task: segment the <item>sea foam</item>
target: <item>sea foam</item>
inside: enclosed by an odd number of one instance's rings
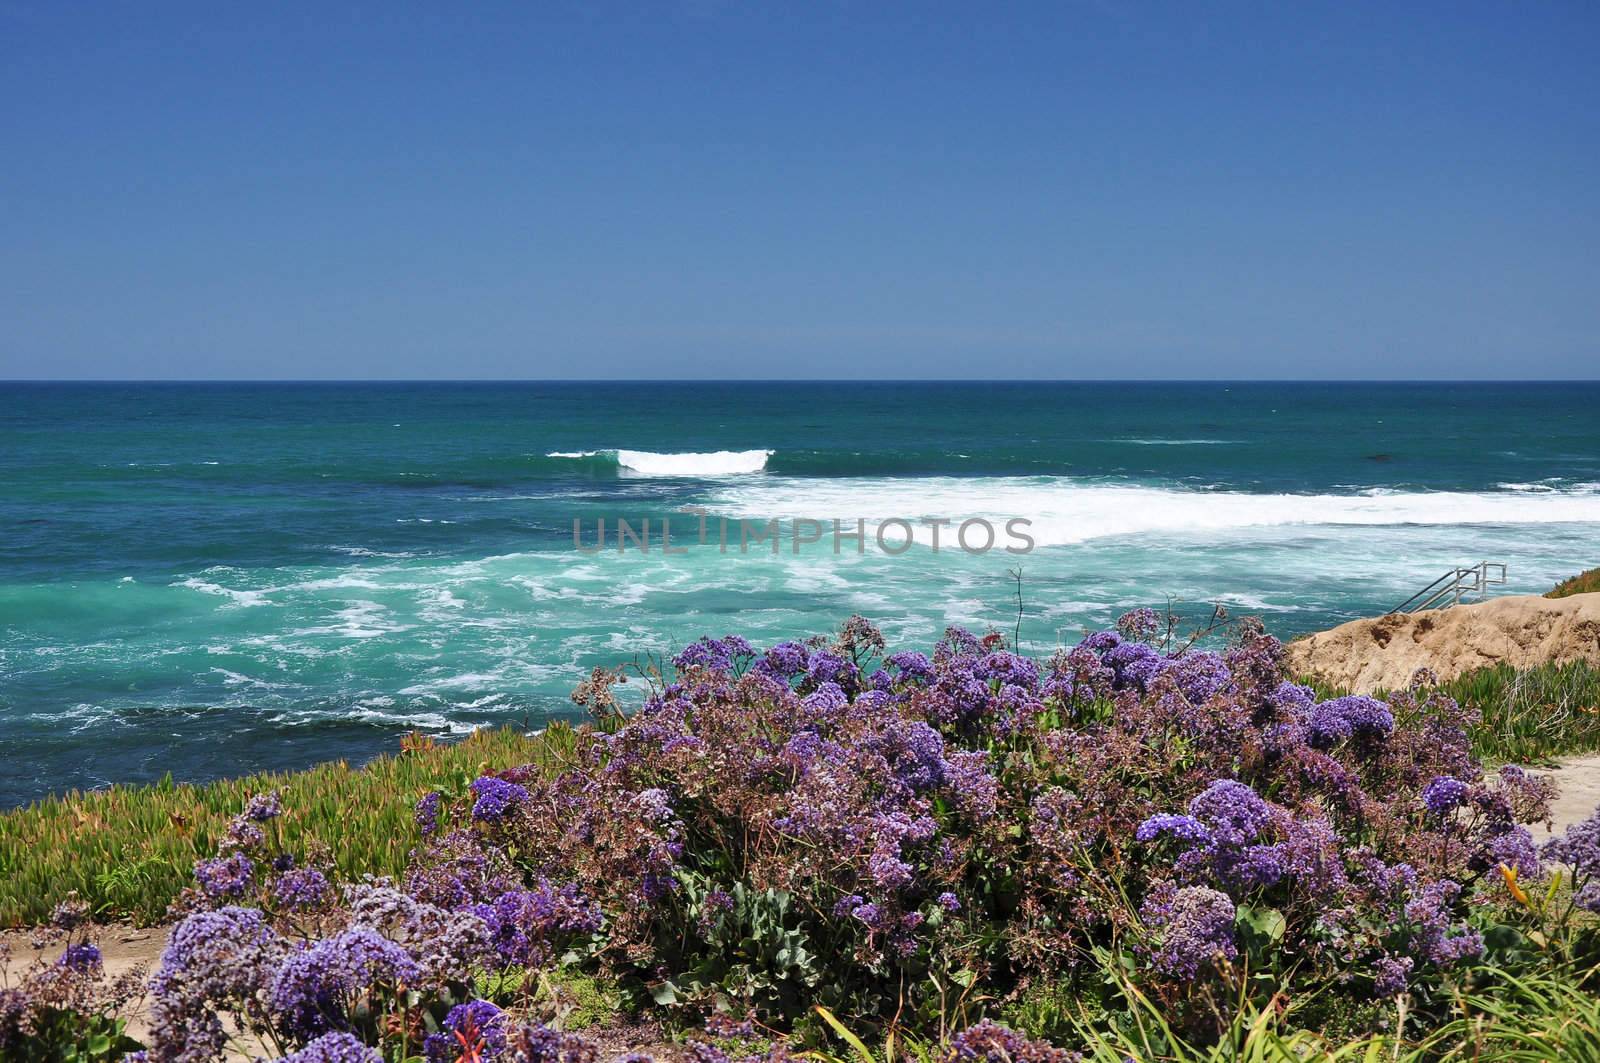
[[[1027,530],[1039,546],[1065,545],[1103,537],[1316,525],[1517,525],[1563,523],[1600,523],[1600,493],[1589,485],[1545,492],[1504,491],[1486,492],[1406,491],[1375,488],[1349,494],[1256,493],[1108,483],[1059,478],[1000,478],[983,480],[944,477],[909,480],[862,478],[822,480],[775,479],[715,489],[708,504],[713,515],[764,520],[774,517],[881,521],[890,518],[943,518],[955,523],[977,516],[997,522],[1015,517],[1030,520]]]

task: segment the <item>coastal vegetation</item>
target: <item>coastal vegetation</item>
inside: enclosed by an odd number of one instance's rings
[[[1550,591],[1544,597],[1555,599],[1582,593],[1600,592],[1600,568],[1592,568],[1559,583]]]
[[[1158,615],[1142,609],[1042,662],[1011,652],[1004,635],[949,630],[929,652],[891,651],[871,624],[853,617],[837,636],[756,649],[738,636],[701,640],[676,657],[639,711],[625,716],[612,692],[620,674],[600,670],[573,695],[592,720],[529,739],[492,732],[463,747],[411,750],[375,765],[384,787],[344,779],[339,798],[291,778],[219,792],[185,887],[171,899],[172,939],[149,983],[149,1061],[211,1061],[248,1041],[254,1054],[306,1063],[591,1061],[598,1049],[574,1028],[622,1028],[622,1041],[706,1063],[736,1059],[943,1060],[1595,1059],[1600,1046],[1600,814],[1540,848],[1526,826],[1547,817],[1551,783],[1513,764],[1487,772],[1480,697],[1502,697],[1517,681],[1481,681],[1463,702],[1427,677],[1384,697],[1321,694],[1285,675],[1279,642],[1245,622],[1216,647],[1167,644]],[[0,1051],[9,1059],[121,1059],[129,1044],[116,1019],[134,990],[105,977],[83,899],[67,898],[50,916],[60,958],[36,961],[0,998]],[[5,819],[7,888],[28,860],[17,825],[42,822],[44,803]],[[1577,672],[1540,680],[1575,690]],[[35,850],[66,842],[35,832]]]
[[[1520,669],[1501,663],[1431,684],[1434,689],[1472,711],[1474,718],[1467,730],[1474,755],[1487,763],[1542,764],[1561,756],[1600,751],[1600,668],[1583,660]],[[1349,691],[1305,678],[1323,697],[1338,697]]]
[[[90,914],[99,920],[128,919],[142,926],[158,922],[191,879],[195,860],[212,855],[253,794],[281,792],[286,808],[283,830],[292,831],[300,847],[324,853],[332,871],[343,878],[402,874],[407,854],[416,842],[410,807],[419,796],[432,790],[458,788],[481,773],[537,761],[546,755],[547,741],[511,729],[479,730],[461,742],[447,744],[419,738],[404,739],[398,753],[378,757],[358,769],[340,760],[293,773],[266,773],[199,784],[175,784],[169,777],[153,785],[122,785],[43,798],[28,807],[0,815],[0,927],[44,923],[55,906],[73,894],[89,905]]]

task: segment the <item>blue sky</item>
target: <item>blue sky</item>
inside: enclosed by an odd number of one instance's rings
[[[73,4],[0,0],[0,378],[1221,377],[1597,377],[1600,369],[1600,6],[1592,3],[957,3]]]

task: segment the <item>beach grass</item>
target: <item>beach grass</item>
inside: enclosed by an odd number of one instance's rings
[[[171,901],[190,883],[194,861],[214,854],[228,824],[253,794],[282,790],[289,833],[310,847],[323,847],[332,866],[347,880],[366,874],[399,875],[419,836],[412,817],[415,800],[430,790],[459,792],[482,771],[539,762],[558,754],[570,732],[563,724],[534,737],[513,729],[481,730],[453,744],[411,737],[400,749],[356,768],[341,760],[297,772],[260,774],[196,785],[174,783],[169,777],[152,785],[120,785],[101,790],[52,796],[0,816],[0,926],[38,924],[72,890],[89,903],[96,918],[150,924],[162,920]]]
[[[1600,566],[1583,572],[1560,583],[1544,595],[1546,598],[1557,599],[1583,593],[1600,592]]]

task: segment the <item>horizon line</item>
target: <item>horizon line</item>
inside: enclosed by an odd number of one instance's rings
[[[1084,377],[1041,377],[985,378],[981,377],[875,378],[841,377],[793,378],[706,377],[702,378],[420,377],[317,378],[313,377],[190,377],[0,378],[0,385],[63,385],[140,384],[199,385],[230,384],[317,385],[439,384],[662,385],[690,386],[698,384],[892,384],[898,386],[925,384],[1005,385],[1010,384],[1122,384],[1145,385],[1174,384],[1582,384],[1600,383],[1600,376],[1590,377],[1340,377],[1174,377],[1170,378]]]

